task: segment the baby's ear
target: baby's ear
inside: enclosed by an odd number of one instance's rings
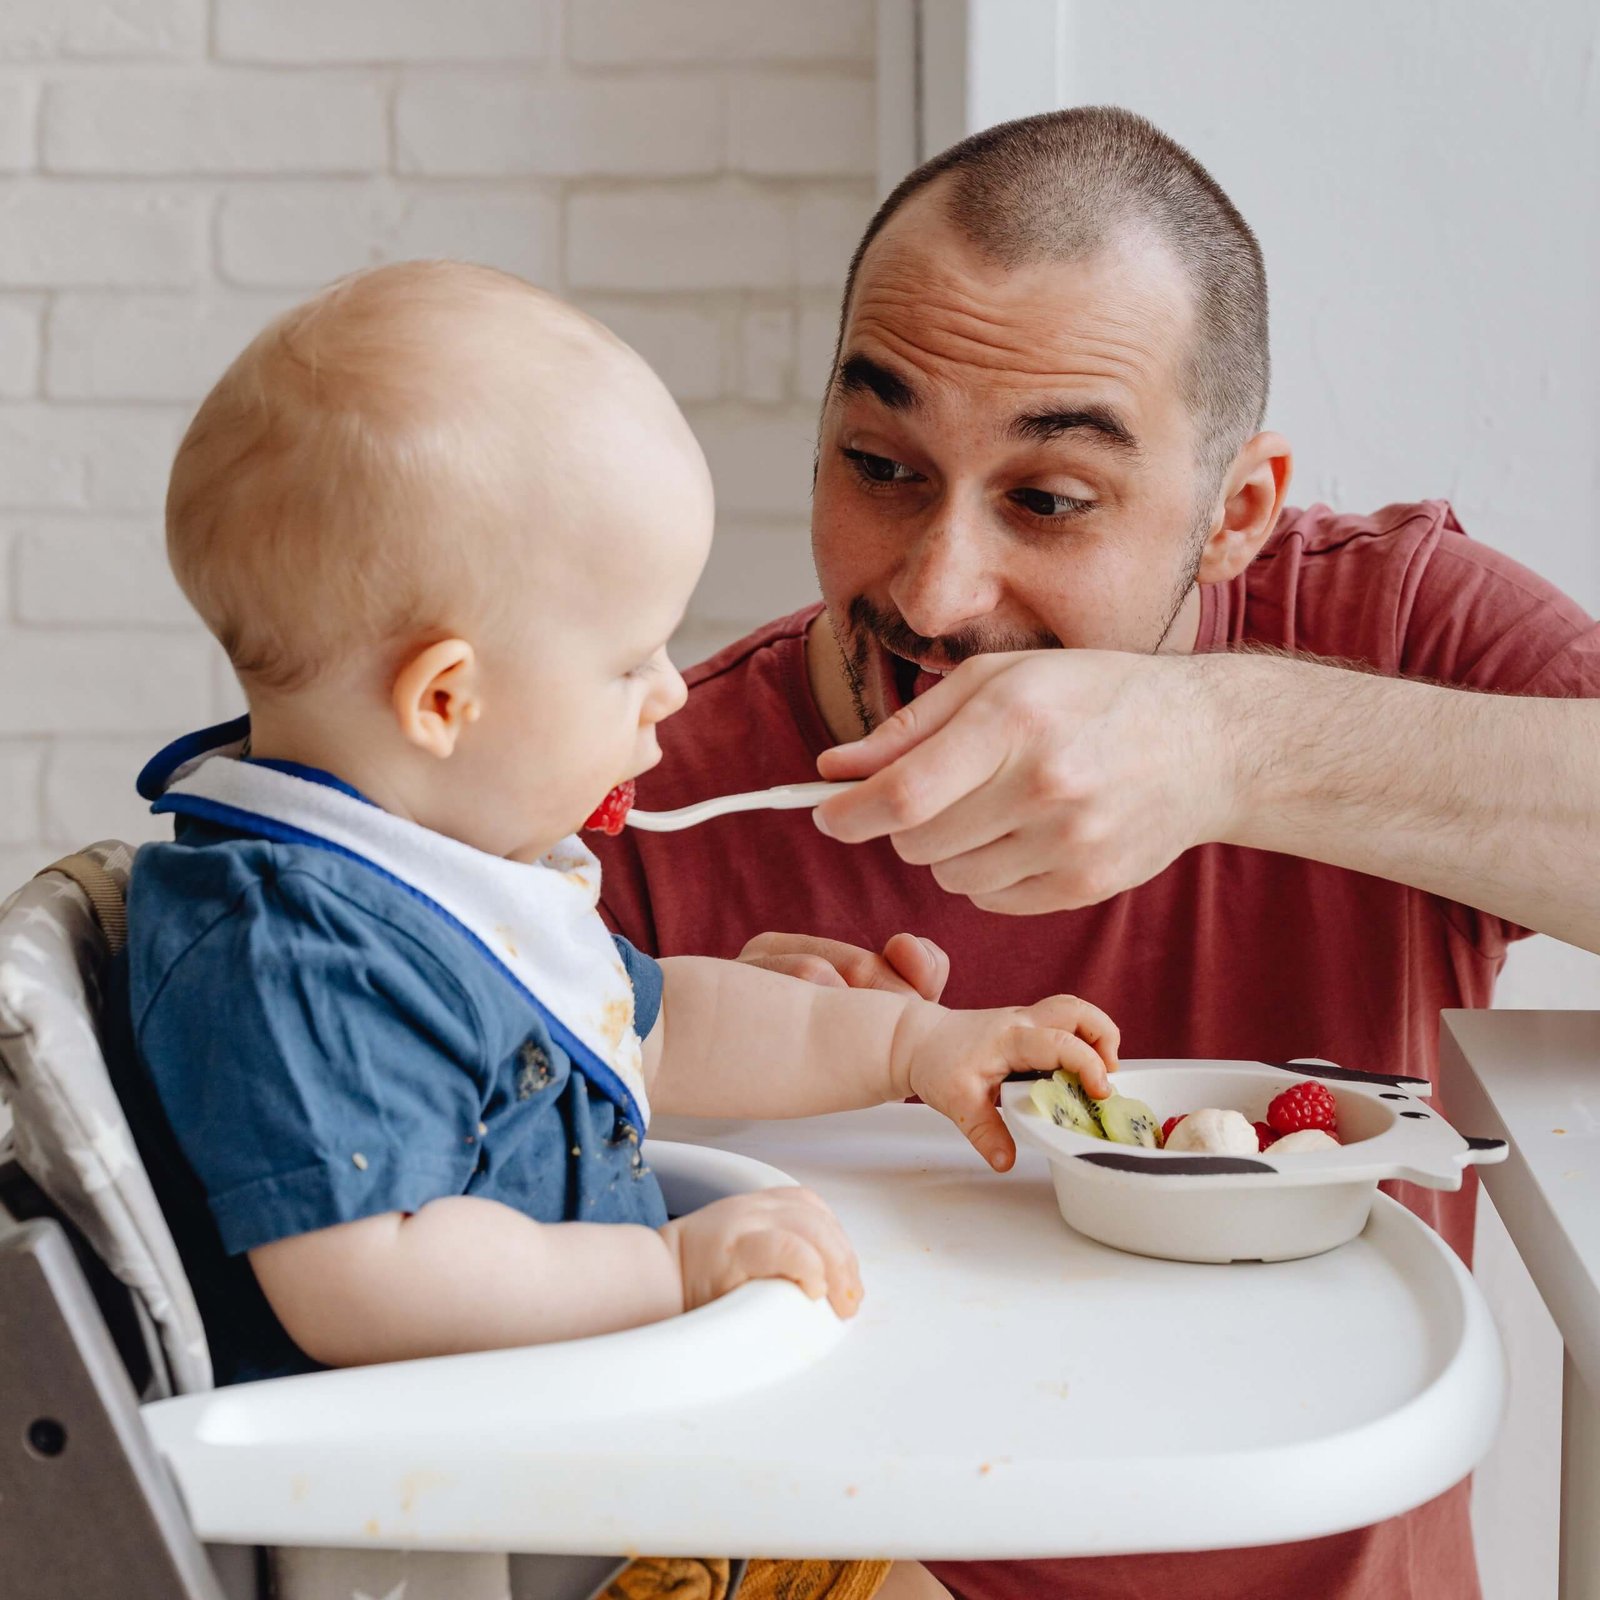
[[[457,637],[429,645],[401,665],[392,688],[392,703],[402,735],[417,747],[443,760],[451,755],[464,728],[479,718],[481,707],[478,697],[478,666],[472,645]]]

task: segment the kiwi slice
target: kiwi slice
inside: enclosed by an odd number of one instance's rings
[[[1093,1103],[1085,1093],[1075,1076],[1058,1070],[1052,1078],[1035,1081],[1030,1087],[1030,1095],[1036,1109],[1055,1124],[1093,1138],[1103,1139],[1107,1136],[1092,1108]]]
[[[1151,1148],[1161,1148],[1160,1124],[1153,1111],[1144,1103],[1132,1098],[1114,1094],[1109,1098],[1095,1104],[1095,1112],[1107,1139],[1114,1143]]]

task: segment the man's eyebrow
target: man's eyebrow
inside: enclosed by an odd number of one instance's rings
[[[1045,444],[1070,432],[1087,432],[1123,455],[1136,456],[1141,453],[1138,442],[1131,430],[1111,408],[1100,405],[1090,405],[1054,408],[1020,414],[1013,419],[1006,430],[1011,437]]]
[[[864,355],[855,354],[842,361],[835,381],[841,394],[871,392],[886,406],[895,410],[910,410],[920,406],[920,398],[908,381],[897,373]]]

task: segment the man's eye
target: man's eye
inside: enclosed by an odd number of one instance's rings
[[[1013,491],[1010,497],[1017,504],[1032,514],[1040,517],[1051,518],[1076,514],[1092,509],[1095,502],[1067,496],[1058,495],[1045,491],[1025,488]]]
[[[869,482],[880,484],[911,481],[917,476],[908,468],[892,459],[861,451],[845,448],[842,453],[861,477]]]

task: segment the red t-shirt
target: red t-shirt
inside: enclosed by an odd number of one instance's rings
[[[752,935],[770,930],[819,934],[875,949],[901,929],[934,938],[952,957],[946,1003],[963,1008],[1027,1003],[1052,992],[1072,992],[1099,1004],[1121,1026],[1123,1057],[1328,1058],[1354,1068],[1435,1078],[1439,1009],[1487,1006],[1515,925],[1413,888],[1289,856],[1217,844],[1191,849],[1150,882],[1093,907],[1036,917],[995,916],[940,890],[927,870],[902,863],[886,839],[855,846],[830,841],[794,815],[751,812],[670,836],[629,831],[596,845],[604,863],[603,907],[614,928],[649,953],[735,956]],[[1259,557],[1231,584],[1203,588],[1197,652],[1258,644],[1364,664],[1382,672],[1522,695],[1600,697],[1600,629],[1569,599],[1513,561],[1466,537],[1443,501],[1345,517],[1320,506],[1286,513]],[[1270,1549],[1173,1556],[935,1566],[940,1578],[967,1600],[1258,1600],[1470,1600],[1478,1594],[1465,1484],[1426,1507],[1368,1530]],[[816,756],[833,743],[810,691],[803,644],[817,606],[764,627],[688,673],[688,706],[662,729],[664,761],[637,786],[640,807],[665,810],[709,795],[814,779]],[[1453,1195],[1396,1185],[1397,1196],[1470,1257],[1476,1183]]]

